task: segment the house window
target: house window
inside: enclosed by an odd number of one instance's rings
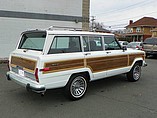
[[[139,27],[137,27],[136,30],[136,32],[141,32],[141,28]]]
[[[128,28],[128,33],[132,33],[133,32],[133,28]]]

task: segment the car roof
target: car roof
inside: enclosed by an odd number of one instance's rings
[[[62,30],[41,30],[35,29],[37,30],[31,30],[25,31],[21,34],[27,33],[36,32],[47,32],[47,34],[54,35],[54,34],[63,35],[98,35],[103,36],[101,35],[108,36],[114,36],[114,34],[110,33],[103,33],[95,32],[81,31],[76,31]]]
[[[50,31],[51,30],[47,30],[48,34],[67,34],[80,35],[107,35],[112,36],[115,34],[108,33],[104,33],[94,32],[80,31],[63,31],[59,30],[61,31],[56,30]]]

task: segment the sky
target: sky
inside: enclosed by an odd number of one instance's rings
[[[129,24],[129,20],[133,20],[133,22],[134,22],[144,17],[153,17],[157,19],[157,0],[90,0],[90,17],[93,16],[94,16],[96,22],[103,23],[104,27],[105,28],[111,30],[115,30],[122,29]]]

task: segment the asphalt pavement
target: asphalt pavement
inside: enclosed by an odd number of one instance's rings
[[[5,74],[8,71],[7,64],[0,64],[0,117],[3,118],[157,118],[157,59],[152,57],[146,60],[148,66],[142,69],[142,74],[141,79],[137,82],[128,82],[125,75],[120,75],[96,81],[90,83],[86,94],[81,100],[75,101],[70,101],[66,98],[64,96],[62,89],[58,89],[52,90],[47,91],[44,97],[42,97],[38,94],[32,92],[28,92],[22,87],[11,81],[6,80]]]

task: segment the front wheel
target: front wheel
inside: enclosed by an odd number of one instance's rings
[[[131,71],[127,73],[127,77],[128,81],[134,82],[139,80],[141,76],[141,67],[139,63],[135,63],[131,70],[129,70]]]
[[[72,100],[77,100],[81,98],[85,95],[87,88],[87,77],[85,75],[77,74],[76,75],[72,75],[68,83],[65,88],[65,92],[66,96]]]

